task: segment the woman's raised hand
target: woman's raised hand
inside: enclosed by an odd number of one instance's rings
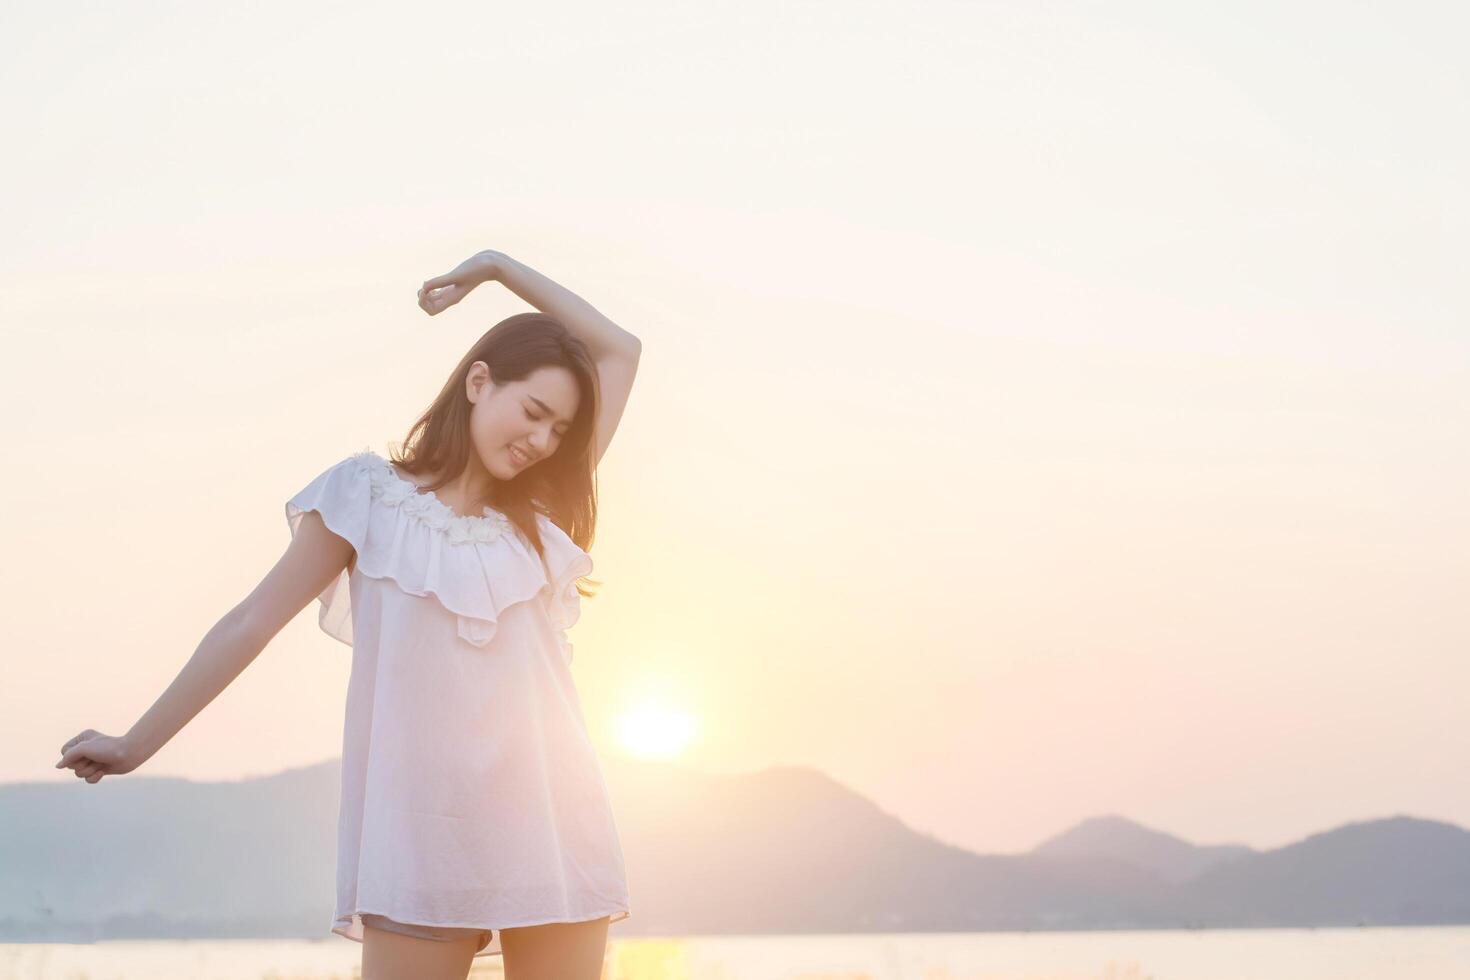
[[[427,313],[432,316],[457,303],[478,285],[494,277],[494,252],[484,251],[475,254],[448,273],[426,280],[418,291],[418,305]]]
[[[76,776],[90,783],[96,783],[105,775],[125,774],[136,769],[138,764],[124,739],[105,735],[88,728],[64,744],[62,748],[62,759],[56,764],[56,768],[73,768]]]

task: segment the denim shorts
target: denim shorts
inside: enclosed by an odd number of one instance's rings
[[[477,937],[478,942],[476,952],[485,949],[493,939],[493,930],[461,927],[454,927],[401,923],[382,915],[371,913],[360,913],[360,918],[364,926],[368,926],[415,937],[439,941],[455,941],[467,937]]]

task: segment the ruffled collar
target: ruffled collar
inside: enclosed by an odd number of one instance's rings
[[[516,533],[514,522],[505,514],[488,506],[482,509],[484,516],[459,515],[431,490],[424,489],[400,475],[391,462],[370,449],[355,453],[352,459],[367,470],[370,480],[371,496],[385,505],[398,508],[407,516],[436,531],[443,532],[450,543],[456,544],[492,542],[502,535]]]

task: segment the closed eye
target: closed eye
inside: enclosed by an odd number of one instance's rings
[[[528,419],[539,421],[541,416],[532,415],[529,410],[524,410]],[[567,430],[565,428],[556,432],[560,436],[564,436]]]

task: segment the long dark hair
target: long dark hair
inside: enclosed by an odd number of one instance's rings
[[[590,550],[594,537],[597,510],[593,434],[601,395],[596,364],[586,344],[553,317],[537,311],[511,315],[493,326],[466,353],[429,407],[411,427],[399,450],[390,453],[391,463],[410,475],[439,476],[438,481],[424,486],[427,491],[441,488],[464,470],[473,451],[469,425],[471,405],[466,396],[466,378],[474,361],[485,361],[495,384],[521,380],[543,366],[562,366],[573,374],[580,392],[577,413],[554,453],[507,481],[495,480],[493,507],[507,515],[542,555],[542,542],[534,513],[542,512],[584,550]],[[581,583],[601,584],[597,579],[579,579],[578,593],[590,596]]]

